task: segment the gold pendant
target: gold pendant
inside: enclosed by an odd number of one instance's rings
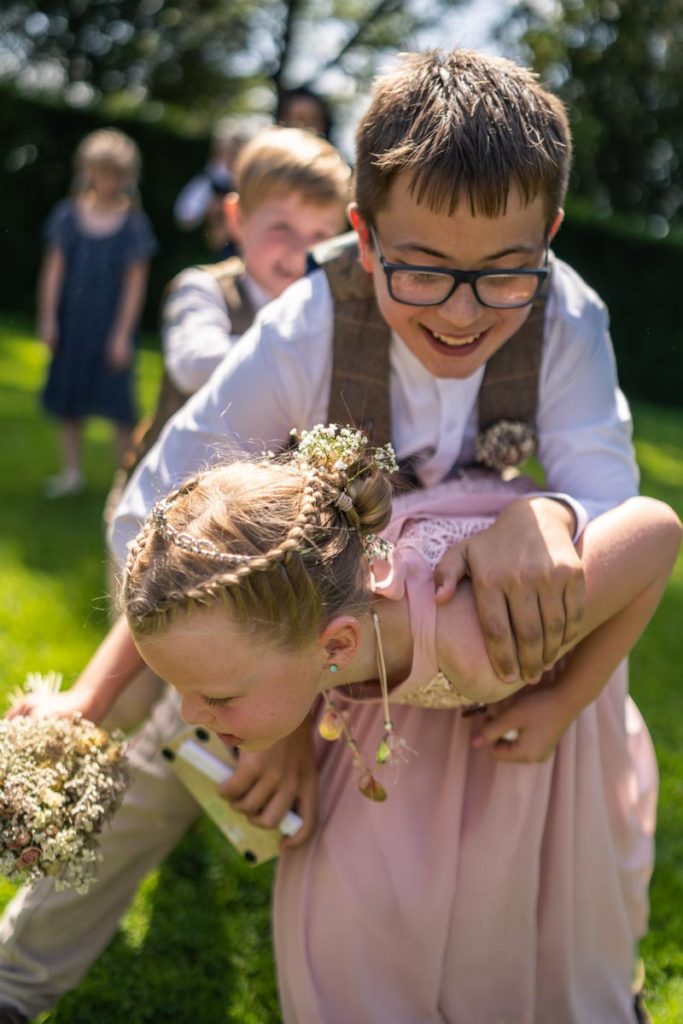
[[[333,708],[327,708],[318,725],[318,730],[319,734],[324,740],[332,742],[338,740],[341,736],[343,732],[343,726],[340,712]]]
[[[375,802],[384,802],[387,798],[387,793],[385,789],[379,781],[374,776],[371,772],[367,772],[359,779],[358,788],[362,795]]]

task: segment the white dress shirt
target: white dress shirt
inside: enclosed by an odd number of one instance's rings
[[[221,191],[227,193],[233,186],[233,181],[223,161],[219,160],[212,160],[202,172],[191,179],[182,189],[174,203],[174,216],[178,224],[185,229],[191,229],[200,225],[204,219],[212,200],[216,198],[217,194],[214,183],[220,186]]]
[[[237,448],[249,450],[281,447],[293,426],[303,430],[327,419],[332,367],[332,298],[324,272],[318,271],[291,286],[280,298],[267,305],[210,378],[166,426],[160,438],[133,475],[110,528],[110,544],[117,559],[125,560],[127,548],[153,504],[186,476]],[[631,421],[628,406],[618,387],[605,305],[570,267],[556,259],[547,309],[546,332],[539,384],[537,423],[539,438],[538,458],[545,470],[547,487],[560,496],[571,495],[590,518],[637,493],[638,477],[631,440]],[[426,487],[443,479],[455,462],[472,462],[477,431],[477,397],[484,371],[483,367],[466,379],[439,379],[430,374],[395,334],[390,347],[390,383],[392,438],[399,459],[419,453],[418,474]]]
[[[230,316],[220,284],[210,273],[195,267],[185,270],[175,278],[164,304],[162,319],[162,342],[165,365],[174,384],[186,395],[191,395],[206,382],[240,335],[233,333]],[[244,274],[244,284],[254,310],[258,311],[270,300],[269,296],[249,275]]]

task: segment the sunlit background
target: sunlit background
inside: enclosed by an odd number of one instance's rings
[[[206,163],[212,126],[226,114],[251,126],[270,122],[279,90],[305,84],[327,99],[333,114],[332,139],[353,162],[353,130],[376,72],[388,67],[402,50],[464,45],[529,63],[570,106],[576,153],[566,220],[555,246],[607,300],[622,384],[634,407],[636,440],[645,493],[658,495],[683,513],[683,234],[681,162],[683,155],[683,10],[680,0],[539,0],[530,2],[419,0],[5,0],[0,11],[0,239],[4,248],[0,284],[0,628],[1,692],[10,693],[28,670],[61,669],[70,684],[108,627],[101,511],[113,470],[108,429],[99,421],[89,425],[86,449],[87,492],[76,501],[46,506],[41,484],[58,457],[54,429],[39,413],[37,398],[47,358],[33,331],[34,293],[46,214],[70,188],[72,154],[81,137],[103,125],[116,125],[138,140],[144,158],[141,199],[159,241],[148,296],[138,384],[143,408],[152,406],[161,370],[157,312],[164,286],[177,271],[207,258],[202,232],[181,233],[171,212],[179,189]],[[165,866],[148,878],[111,948],[79,989],[43,1018],[53,1024],[153,1024],[172,1019],[179,1024],[226,1021],[271,1024],[278,1014],[268,934],[269,872],[250,873],[231,860],[223,840],[205,823],[186,840]],[[681,1024],[683,1011],[683,694],[680,684],[683,567],[680,562],[667,597],[633,659],[634,691],[652,729],[663,779],[651,930],[645,946],[648,999],[657,1024]],[[8,900],[13,887],[0,884],[2,900]]]

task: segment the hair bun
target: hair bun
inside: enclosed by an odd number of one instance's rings
[[[319,424],[310,430],[292,434],[298,443],[293,457],[310,467],[326,481],[333,495],[333,503],[348,520],[351,526],[363,533],[374,533],[382,529],[390,520],[392,491],[389,475],[398,469],[392,445],[373,446],[362,432],[351,427],[334,424],[325,425]]]

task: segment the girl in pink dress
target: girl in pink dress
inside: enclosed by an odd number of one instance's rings
[[[373,595],[365,555],[368,534],[387,526],[391,505],[385,450],[372,454],[355,433],[317,427],[287,463],[236,463],[198,475],[157,505],[131,549],[124,589],[125,610],[143,658],[181,694],[183,718],[214,730],[226,744],[261,750],[298,727],[312,706],[318,730],[321,800],[319,828],[308,845],[283,853],[275,895],[275,942],[284,1019],[301,1024],[472,1022],[610,1024],[635,1020],[630,976],[647,919],[647,888],[652,866],[657,775],[653,749],[643,720],[628,696],[623,659],[653,613],[676,555],[681,527],[671,509],[649,499],[633,499],[589,525],[580,544],[588,594],[581,642],[553,681],[520,691],[499,681],[489,666],[467,583],[447,605],[436,607],[431,571],[448,544],[486,526],[525,485],[479,474],[397,499],[385,539],[394,543],[390,561],[376,565]]]

